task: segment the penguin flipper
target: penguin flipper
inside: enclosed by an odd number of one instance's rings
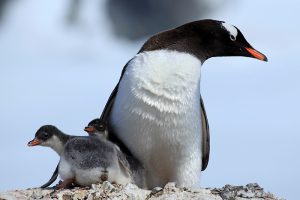
[[[108,140],[118,145],[118,146],[122,151],[124,153],[129,156],[132,156],[132,154],[128,147],[122,142],[114,132],[112,129],[110,124],[109,123],[109,117],[117,94],[120,81],[122,78],[128,65],[131,60],[127,62],[127,63],[124,67],[121,74],[120,78],[117,84],[109,97],[101,115],[100,118],[102,120],[107,124],[108,132]]]
[[[59,164],[58,164],[54,172],[53,173],[53,174],[49,181],[41,186],[39,187],[41,188],[45,188],[49,186],[56,180],[58,176],[58,172]]]
[[[110,96],[108,100],[100,117],[100,119],[104,121],[107,125],[108,133],[107,139],[112,142],[118,145],[118,146],[122,151],[123,152],[129,156],[132,156],[132,154],[128,148],[118,137],[114,132],[112,129],[110,124],[109,123],[109,116],[118,90],[118,88],[119,82],[115,87]]]
[[[125,174],[132,179],[132,172],[130,168],[130,165],[126,158],[125,154],[122,153],[119,148],[115,148],[117,149],[117,155],[121,170],[125,173],[123,174]]]
[[[209,161],[210,147],[210,137],[209,126],[207,117],[205,109],[203,100],[201,94],[200,96],[201,114],[202,132],[202,171],[204,171],[207,167]]]
[[[107,103],[106,104],[100,117],[100,119],[107,123],[109,115],[111,111],[113,104],[115,100],[116,95],[118,90],[118,88],[119,82],[115,87],[108,99]]]
[[[121,75],[118,82],[108,99],[106,104],[100,117],[100,119],[105,121],[107,123],[109,116],[110,113],[118,90],[119,84],[124,74],[127,67],[131,60],[129,60],[123,68],[122,73],[121,71]]]

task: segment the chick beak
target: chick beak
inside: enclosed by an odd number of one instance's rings
[[[29,147],[34,146],[41,144],[41,141],[35,138],[36,139],[34,139],[27,143],[29,144],[27,144]]]
[[[84,128],[84,132],[85,131],[89,134],[93,133],[94,131],[95,133],[95,128],[92,126],[88,126]]]

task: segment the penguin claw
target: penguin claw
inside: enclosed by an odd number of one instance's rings
[[[66,179],[63,181],[59,181],[59,183],[55,186],[55,190],[58,190],[72,187],[74,180],[75,179]]]
[[[103,182],[108,180],[108,174],[107,173],[103,173],[102,175],[101,173],[100,180]]]
[[[103,182],[108,180],[108,171],[105,169],[101,171],[102,173],[100,177],[101,182],[103,183]]]

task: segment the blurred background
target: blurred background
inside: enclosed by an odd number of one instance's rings
[[[126,0],[108,0],[104,1],[90,0],[53,0],[49,1],[29,0],[25,1],[15,0],[0,0],[0,123],[1,127],[0,164],[0,191],[18,188],[36,187],[46,182],[51,175],[59,159],[55,152],[47,148],[40,147],[30,148],[26,146],[28,141],[32,139],[37,129],[44,124],[53,124],[68,134],[85,135],[83,128],[90,120],[99,117],[108,97],[118,80],[122,69],[126,62],[135,55],[143,43],[152,34],[194,20],[209,18],[222,20],[237,26],[254,47],[268,56],[270,62],[266,63],[254,59],[233,57],[209,59],[202,69],[201,93],[204,99],[211,129],[211,152],[209,165],[202,177],[202,187],[219,187],[226,184],[243,185],[252,182],[256,182],[268,191],[288,199],[297,199],[300,180],[299,146],[300,142],[299,104],[300,100],[300,65],[298,60],[300,40],[299,12],[300,2],[291,0],[283,2],[267,0],[263,1],[211,0]]]

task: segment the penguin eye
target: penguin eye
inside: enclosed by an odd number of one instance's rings
[[[43,132],[42,135],[43,138],[46,139],[50,136],[49,135],[47,132]]]
[[[236,41],[236,37],[230,34],[230,40],[232,41]]]
[[[102,131],[104,131],[105,130],[105,126],[102,124],[99,125],[99,130]]]

